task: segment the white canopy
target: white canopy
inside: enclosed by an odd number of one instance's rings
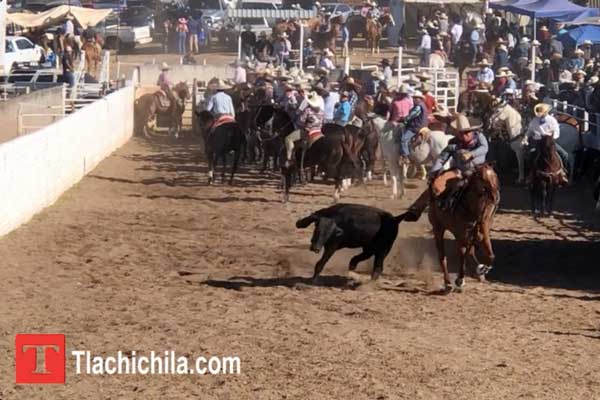
[[[62,5],[40,13],[35,14],[29,13],[10,13],[6,14],[7,21],[26,28],[41,28],[59,24],[63,22],[68,15],[72,15],[79,25],[84,27],[90,24],[94,26],[106,18],[112,11],[111,9],[94,9]]]

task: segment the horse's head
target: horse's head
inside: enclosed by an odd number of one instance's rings
[[[395,26],[395,21],[392,15],[392,14],[387,13],[379,17],[379,23],[384,27],[389,24],[392,26]]]
[[[541,140],[540,143],[540,149],[542,153],[540,154],[545,155],[554,154],[556,147],[556,145],[554,139],[551,135],[544,135]]]
[[[186,100],[190,98],[190,91],[187,82],[179,82],[173,87],[173,91],[179,99],[184,100]]]
[[[256,110],[255,119],[254,117],[255,126],[259,128],[263,128],[267,122],[273,118],[274,112],[274,106],[265,104],[266,105],[259,105]]]
[[[205,110],[201,111],[196,111],[197,120],[198,124],[201,129],[204,129],[212,124],[214,120],[214,116],[208,111]]]
[[[500,186],[497,174],[495,172],[492,164],[484,163],[476,168],[476,172],[472,177],[470,181],[470,187],[481,197],[486,197],[492,200],[497,204],[499,201]]]

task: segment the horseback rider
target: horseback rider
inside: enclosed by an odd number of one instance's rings
[[[568,154],[561,145],[556,142],[560,135],[560,129],[559,124],[555,117],[549,114],[551,106],[545,103],[539,103],[534,108],[535,117],[530,122],[526,134],[526,138],[529,143],[528,164],[532,166],[538,153],[539,145],[543,136],[552,136],[555,141],[555,146],[563,167],[559,176],[559,183],[564,184],[568,184],[567,174],[566,171],[569,167],[568,160]],[[531,172],[527,182],[532,182],[533,172],[533,167]]]
[[[227,85],[223,80],[219,79],[215,88],[216,92],[208,101],[206,106],[206,110],[212,113],[216,120],[224,116],[235,117],[235,110],[233,104],[232,98],[229,94],[225,93],[225,90],[231,89],[231,86]]]
[[[323,99],[315,92],[310,92],[304,100],[305,104],[300,106],[300,113],[297,122],[298,129],[292,132],[285,137],[286,157],[285,167],[290,167],[293,155],[294,143],[299,140],[307,141],[314,135],[321,133],[324,118],[323,107]],[[303,149],[307,149],[305,145]]]
[[[428,115],[424,100],[424,94],[417,89],[412,96],[414,104],[408,115],[403,120],[405,129],[400,138],[400,155],[405,158],[408,158],[409,154],[409,145],[410,141],[422,128],[427,126],[428,120]]]
[[[453,209],[455,203],[476,167],[484,163],[488,150],[488,144],[487,140],[480,130],[482,124],[471,121],[462,113],[450,124],[455,132],[455,137],[449,141],[448,145],[442,152],[434,164],[429,174],[429,186],[408,209],[406,221],[417,221],[433,196],[444,203],[442,207],[449,211]],[[444,166],[449,160],[452,166],[449,171],[444,171]]]
[[[86,28],[82,33],[85,42],[89,42],[93,43],[95,42],[96,34],[95,30],[93,28],[92,24],[88,22]]]
[[[341,126],[345,126],[349,122],[351,114],[351,108],[350,104],[348,100],[348,92],[345,91],[340,94],[340,102],[336,106],[334,114],[334,123],[335,123]]]
[[[331,30],[331,24],[330,20],[331,16],[331,12],[327,12],[323,14],[321,24],[320,22],[319,28],[319,32],[325,33],[326,32],[330,32]]]

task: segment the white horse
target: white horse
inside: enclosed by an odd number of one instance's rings
[[[382,159],[388,166],[392,182],[392,199],[396,199],[399,197],[403,197],[405,193],[404,182],[406,175],[406,165],[400,165],[400,144],[397,138],[400,133],[400,126],[391,122],[380,116],[376,116],[372,121],[379,135],[379,142],[382,154]],[[385,186],[387,186],[387,170],[384,165],[383,177]],[[398,183],[400,180],[400,196],[398,196]]]
[[[446,62],[445,57],[436,53],[432,53],[430,56],[429,64],[429,68],[436,69],[441,69],[445,68]]]
[[[522,118],[521,114],[509,104],[504,103],[496,107],[490,119],[490,125],[492,129],[504,132],[507,132],[509,139],[509,144],[516,156],[518,167],[518,175],[517,184],[523,183],[525,179],[525,147],[527,142],[524,134],[523,136]]]
[[[437,130],[421,129],[413,138],[409,147],[410,149],[410,161],[418,168],[420,168],[422,180],[423,178],[424,180],[427,174],[425,166],[426,163],[433,162],[438,158],[443,150],[447,147],[448,143],[454,136],[446,134],[444,131]],[[444,169],[447,169],[449,164],[446,164]]]

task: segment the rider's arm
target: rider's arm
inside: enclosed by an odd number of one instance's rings
[[[228,102],[228,107],[229,111],[228,113],[234,117],[235,117],[235,109],[233,105],[233,103],[231,99],[229,99]]]
[[[207,111],[211,112],[214,106],[214,100],[213,102],[214,96],[210,96],[210,97],[207,103],[206,108]]]
[[[452,156],[455,150],[455,145],[450,144],[452,145],[449,145],[441,152],[439,156],[435,161],[430,171],[430,176],[434,176],[437,172],[441,170],[446,163]]]
[[[556,119],[554,118],[548,119],[550,122],[554,140],[557,140],[560,136],[560,127]]]
[[[489,148],[488,142],[484,134],[479,133],[478,136],[479,146],[474,149],[470,152],[473,158],[474,159],[482,157],[484,160]]]

